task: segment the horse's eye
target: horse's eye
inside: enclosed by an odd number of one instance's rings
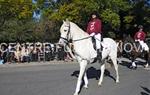
[[[64,30],[64,32],[67,32],[67,30]]]

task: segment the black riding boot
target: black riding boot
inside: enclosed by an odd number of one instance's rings
[[[101,62],[102,56],[102,51],[101,53],[100,49],[97,49],[97,59],[100,63]]]
[[[97,51],[97,56],[92,63],[94,63],[98,61],[100,64],[102,57],[101,52],[98,48]]]

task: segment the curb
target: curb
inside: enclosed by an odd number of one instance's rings
[[[37,66],[48,65],[52,65],[65,64],[75,64],[78,62],[74,61],[47,61],[43,62],[45,61],[42,61],[38,62],[33,62],[27,63],[29,62],[21,63],[14,63],[8,64],[10,63],[2,64],[1,63],[0,68],[3,67],[22,67],[33,66]]]

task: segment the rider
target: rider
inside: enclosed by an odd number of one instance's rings
[[[148,46],[145,42],[146,34],[143,30],[143,26],[141,25],[139,25],[138,28],[139,28],[138,32],[135,33],[134,38],[136,42],[139,42],[143,50],[149,52],[149,47]]]
[[[102,47],[101,49],[102,34],[102,22],[98,16],[98,14],[95,10],[91,15],[91,18],[88,24],[87,29],[87,33],[95,39],[96,43],[97,57],[99,59],[101,59],[102,55],[101,56],[101,51]]]

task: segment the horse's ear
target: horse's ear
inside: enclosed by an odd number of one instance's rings
[[[64,19],[63,22],[64,23],[65,23]]]
[[[70,20],[66,19],[66,22],[69,23],[69,21]]]

